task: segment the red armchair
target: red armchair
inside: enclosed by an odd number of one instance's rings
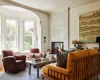
[[[32,53],[39,53],[39,49],[38,48],[34,48],[29,51]]]
[[[12,51],[10,50],[4,50],[2,51],[3,55],[3,63],[5,71],[6,72],[16,73],[21,71],[25,70],[26,66],[26,62],[25,64],[26,60],[26,56],[22,55],[16,56],[14,56]]]
[[[36,58],[40,58],[44,55],[41,53],[40,52],[38,48],[32,48],[31,50],[30,48],[30,52],[28,58],[29,59],[33,58],[31,57]]]

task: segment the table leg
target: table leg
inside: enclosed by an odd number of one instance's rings
[[[37,78],[39,78],[39,66],[37,66]]]
[[[42,75],[42,80],[44,80],[44,77]]]
[[[96,80],[99,80],[98,75]]]
[[[29,75],[31,72],[31,64],[29,64]]]

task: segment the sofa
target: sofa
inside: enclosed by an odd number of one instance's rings
[[[48,79],[49,80],[92,80],[92,79],[100,74],[100,55],[98,51],[99,50],[94,49],[90,50],[82,50],[74,52],[72,52],[68,53],[66,68],[57,67],[55,62],[55,64],[49,64],[43,67],[42,70],[42,74],[43,80],[44,80],[44,78]]]

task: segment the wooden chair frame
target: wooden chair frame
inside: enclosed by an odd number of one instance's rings
[[[95,77],[97,77],[97,80],[98,80],[98,76],[100,73],[100,54],[95,54],[97,55],[88,56],[83,58],[75,59],[73,61],[73,68],[71,74],[66,75],[64,74],[51,69],[48,69],[48,75],[44,74],[42,74],[43,79],[41,80],[44,80],[44,78],[51,80],[66,80],[66,76],[67,78],[67,80],[71,79],[69,78],[72,77],[72,80],[90,80],[94,78]],[[57,75],[60,74],[60,76]]]

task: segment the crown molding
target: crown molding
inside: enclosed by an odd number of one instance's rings
[[[100,0],[94,0],[96,1],[92,1],[87,3],[81,4],[77,6],[70,6],[70,9],[75,8],[77,8],[83,6],[96,2],[100,1]]]
[[[0,0],[2,1],[12,5],[20,7],[28,10],[33,11],[39,12],[44,14],[49,15],[49,12],[48,12],[41,10],[31,7],[30,7],[26,5],[21,4],[14,1],[8,0]]]

